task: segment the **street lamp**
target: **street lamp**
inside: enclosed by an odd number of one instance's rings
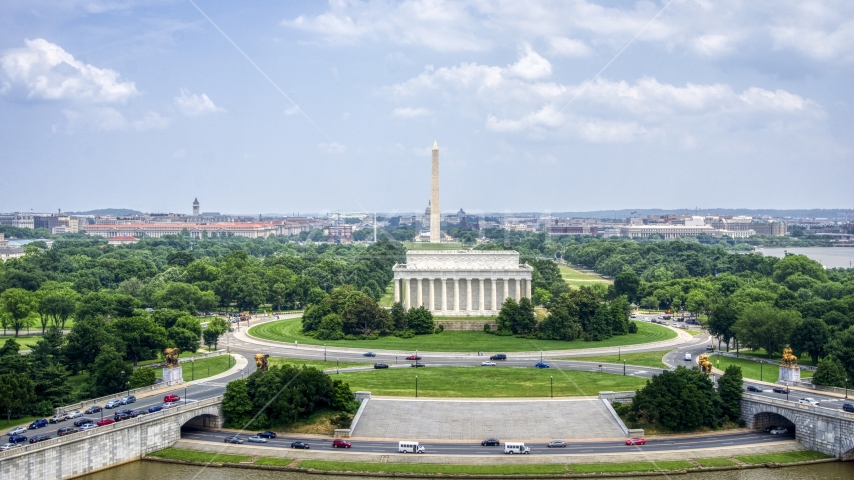
[[[553,376],[550,376],[550,397],[553,398]]]
[[[543,353],[541,349],[541,352],[540,363],[543,363]]]
[[[418,396],[418,375],[415,375],[415,387],[416,399]]]
[[[336,373],[339,374],[340,374],[340,367],[339,358],[336,358]]]
[[[328,361],[327,360],[327,347],[325,343],[324,345],[324,362]]]
[[[241,375],[241,379],[243,379],[243,371],[241,368],[239,371]]]
[[[187,387],[184,387],[184,394],[185,406],[187,403]]]
[[[624,362],[623,374],[625,377],[626,373],[626,362],[624,359],[623,363]]]

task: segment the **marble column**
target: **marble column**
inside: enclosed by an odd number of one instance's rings
[[[471,286],[472,278],[466,278],[467,291],[466,302],[466,311],[473,311],[472,284]]]
[[[521,299],[521,279],[517,278],[518,279],[515,279],[516,286],[515,291],[515,299],[518,303]]]
[[[400,279],[394,279],[394,301],[395,303],[400,302]]]
[[[526,293],[526,297],[530,299],[532,295],[531,288],[531,281],[530,279],[526,279],[525,282],[526,287],[525,289]]]
[[[498,302],[497,297],[497,281],[494,277],[490,279],[491,287],[492,305],[492,310],[499,310]]]
[[[435,298],[436,300],[435,291],[435,279],[432,278],[428,279],[429,283],[429,303],[428,310],[432,312],[435,311]]]
[[[483,312],[485,308],[485,289],[484,280],[485,279],[482,278],[478,279],[479,285],[479,311]]]
[[[423,304],[423,295],[422,280],[423,279],[419,278],[416,280],[417,290],[417,295],[416,308],[421,307]]]
[[[459,279],[455,277],[454,282],[454,310],[455,312],[459,312],[460,308],[460,298],[459,283]]]
[[[413,306],[412,298],[411,293],[411,285],[412,279],[404,279],[405,285],[405,305],[407,309],[412,308]]]
[[[509,287],[509,280],[508,278],[504,278],[504,299],[510,298]]]
[[[443,313],[447,311],[447,280],[444,278],[440,279],[441,299],[441,310]]]

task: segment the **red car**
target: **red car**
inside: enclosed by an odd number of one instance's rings
[[[632,438],[626,440],[626,445],[645,445],[646,441],[645,442],[645,438]]]
[[[104,418],[96,423],[98,427],[103,426],[104,426],[115,423],[115,420],[108,418]]]
[[[164,397],[164,402],[169,403],[171,403],[176,402],[180,400],[180,396],[179,396],[175,394],[169,394]]]
[[[351,443],[346,441],[342,439],[334,439],[332,443],[332,447],[337,448],[349,448],[351,447]]]
[[[406,356],[406,360],[421,360],[421,357],[416,355],[411,355],[407,357]]]

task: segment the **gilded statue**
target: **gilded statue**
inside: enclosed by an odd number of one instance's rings
[[[166,368],[175,368],[179,366],[179,359],[180,349],[176,348],[168,348],[164,350],[166,360]]]
[[[797,366],[797,357],[793,355],[791,348],[787,347],[783,351],[782,362],[782,366],[789,368],[793,368]]]
[[[709,359],[708,355],[704,354],[698,355],[698,363],[701,369],[701,371],[707,375],[711,374],[713,366]]]
[[[263,372],[266,372],[268,369],[268,360],[269,354],[261,354],[259,353],[254,356],[256,363],[256,367]]]

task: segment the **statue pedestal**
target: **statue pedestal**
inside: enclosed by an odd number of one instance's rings
[[[780,366],[779,371],[779,378],[777,383],[785,384],[790,385],[794,382],[800,382],[800,369],[796,366],[792,367],[784,366]]]
[[[163,368],[162,375],[163,382],[165,382],[169,385],[173,385],[183,383],[182,367],[180,365],[172,368],[166,367]]]

